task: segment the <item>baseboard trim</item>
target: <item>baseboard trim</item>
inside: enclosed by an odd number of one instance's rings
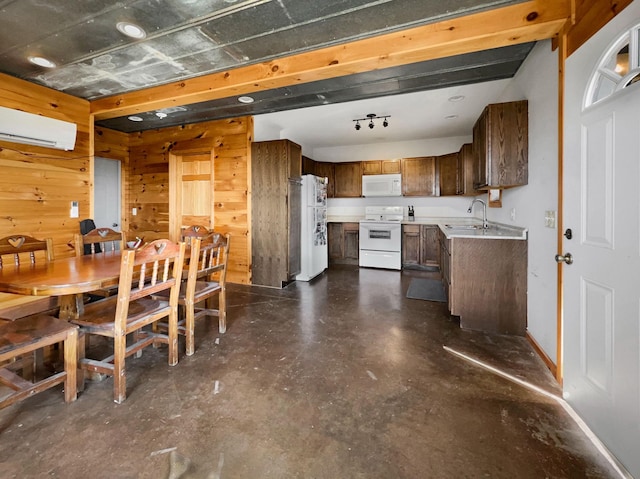
[[[553,376],[557,378],[557,369],[556,365],[540,346],[530,333],[527,330],[526,334],[526,338],[551,372],[552,372]]]

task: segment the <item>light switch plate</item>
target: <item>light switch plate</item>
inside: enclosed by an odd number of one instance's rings
[[[70,216],[70,218],[78,218],[79,216],[79,208],[78,201],[71,201]]]
[[[549,210],[545,211],[545,227],[551,228],[555,228],[556,226],[556,212],[553,210]]]

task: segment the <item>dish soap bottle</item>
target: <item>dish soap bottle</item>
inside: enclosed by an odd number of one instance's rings
[[[411,221],[415,221],[414,210],[413,206],[409,206],[408,209],[408,220]]]

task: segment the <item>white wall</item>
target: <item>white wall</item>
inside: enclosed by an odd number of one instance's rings
[[[557,346],[556,342],[557,268],[554,258],[556,253],[557,229],[545,227],[545,210],[556,211],[558,202],[558,130],[558,100],[557,51],[551,51],[551,41],[543,41],[536,45],[506,89],[499,101],[528,100],[529,116],[529,151],[528,162],[529,180],[527,186],[503,191],[502,208],[488,208],[488,216],[491,221],[527,227],[529,231],[528,252],[528,331],[553,361],[557,361]],[[515,220],[511,220],[511,210],[515,210]]]
[[[311,156],[315,161],[332,162],[361,161],[422,156],[434,156],[457,152],[464,143],[470,143],[472,139],[471,134],[466,136],[432,139],[386,143],[367,144],[337,147],[314,148]]]

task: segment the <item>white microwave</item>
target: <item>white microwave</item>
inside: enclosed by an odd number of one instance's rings
[[[367,197],[402,196],[401,174],[396,174],[368,175],[363,175],[362,180],[362,196]]]

